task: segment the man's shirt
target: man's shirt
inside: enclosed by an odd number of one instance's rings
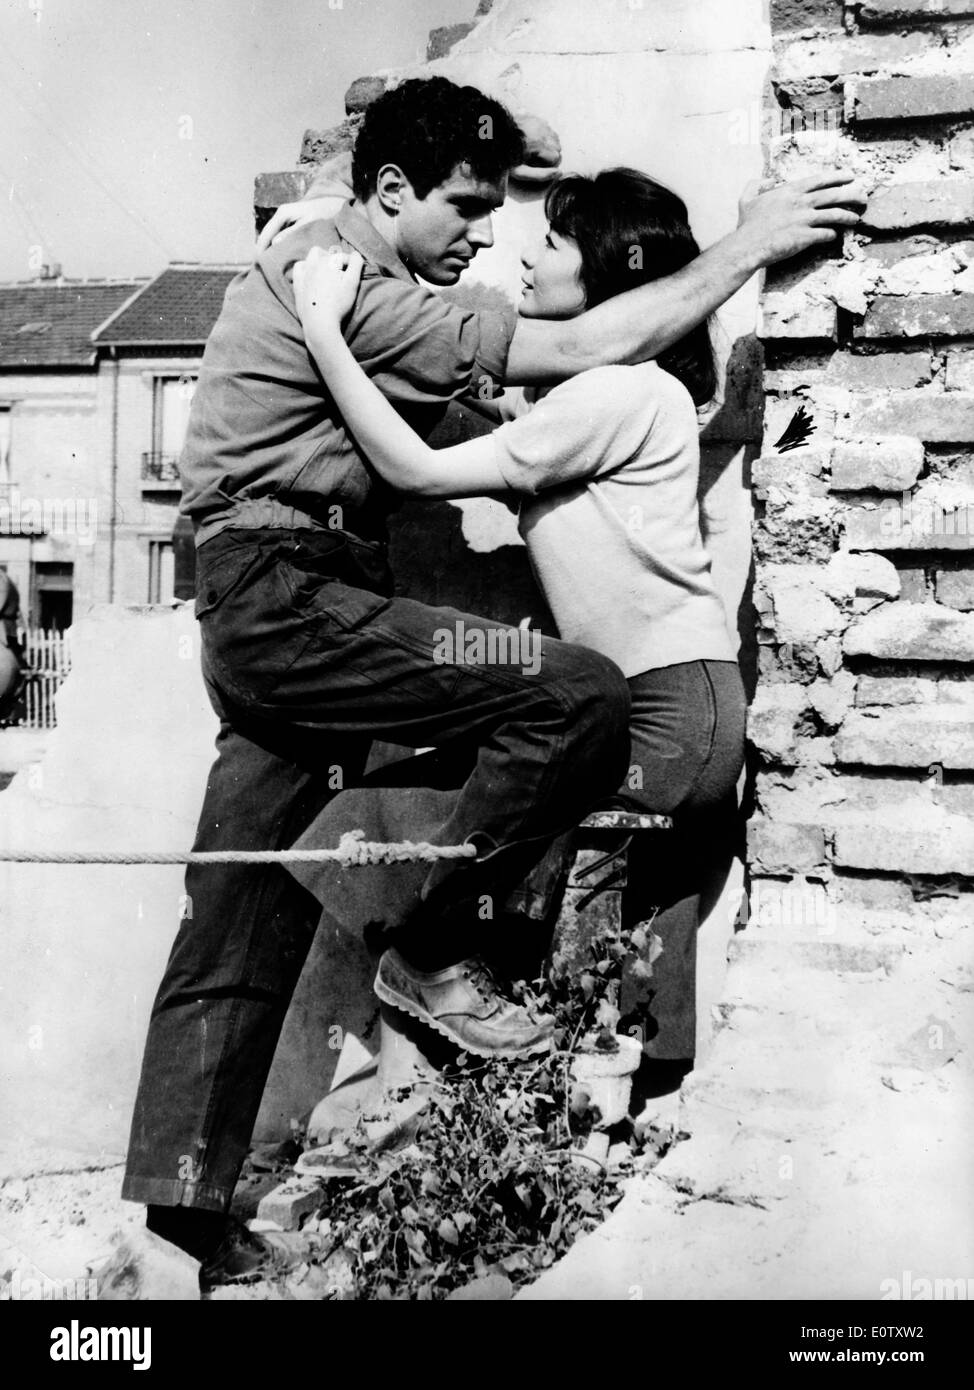
[[[457,307],[417,283],[394,251],[351,202],[333,218],[294,230],[261,254],[254,266],[233,279],[204,353],[180,466],[183,485],[182,513],[193,519],[197,546],[226,528],[336,526],[371,539],[382,539],[395,496],[356,449],[306,345],[291,286],[291,268],[314,245],[357,250],[366,261],[361,286],[343,335],[362,367],[410,425],[426,438],[442,417],[448,403],[485,379],[500,386],[516,319],[514,312],[477,312]]]

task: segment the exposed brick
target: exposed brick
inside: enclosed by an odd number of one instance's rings
[[[936,580],[936,593],[938,602],[961,611],[974,611],[974,569],[941,571]]]
[[[325,1190],[319,1183],[312,1183],[290,1179],[265,1195],[259,1202],[257,1215],[259,1219],[274,1222],[284,1230],[297,1230],[303,1218],[321,1208],[325,1201]]]
[[[754,542],[756,555],[760,559],[773,562],[792,562],[798,556],[811,561],[828,561],[834,552],[834,523],[829,514],[800,514],[790,503],[780,504],[770,500],[765,504],[763,515],[756,530]]]
[[[284,203],[299,200],[303,197],[311,180],[312,170],[259,174],[255,181],[254,205],[257,210],[275,210]]]
[[[840,762],[879,766],[927,768],[936,763],[945,768],[968,769],[974,767],[974,719],[971,712],[958,705],[925,705],[876,713],[855,713],[847,718],[835,740],[835,755]]]
[[[458,42],[465,38],[475,28],[475,21],[468,21],[453,25],[436,28],[430,31],[427,47],[426,57],[427,61],[433,61],[446,56]]]
[[[891,230],[920,226],[955,226],[974,221],[974,182],[969,178],[953,178],[918,182],[908,182],[886,185],[870,197],[861,226],[878,230]]]
[[[897,570],[900,583],[900,597],[903,601],[922,603],[932,598],[927,581],[926,568],[922,565],[900,565]]]
[[[831,491],[861,491],[900,492],[913,487],[925,462],[923,444],[917,439],[895,436],[870,442],[836,445],[832,458]]]
[[[850,549],[886,552],[911,551],[974,551],[974,511],[962,508],[952,512],[908,500],[904,503],[883,502],[879,507],[853,506],[844,509],[841,515],[845,543]],[[913,597],[919,589],[918,581],[908,582],[907,571],[902,571],[904,587],[903,598]]]
[[[829,489],[823,475],[827,459],[826,455],[809,450],[800,449],[780,454],[764,455],[754,461],[751,467],[751,483],[756,492],[762,494],[771,487],[804,492],[814,496],[825,496]]]
[[[826,381],[851,389],[908,389],[929,383],[932,374],[930,355],[922,352],[884,353],[865,355],[839,351],[831,358],[826,374]],[[974,381],[974,368],[972,368],[972,381]]]
[[[834,602],[822,591],[827,578],[822,566],[792,565],[768,565],[760,575],[760,587],[772,598],[774,633],[778,641],[800,645],[842,630],[846,620]]]
[[[859,123],[963,115],[974,109],[974,84],[969,74],[959,76],[940,74],[932,76],[916,76],[866,77],[850,83],[847,89],[847,116]],[[917,39],[922,36],[915,34],[908,37]]]
[[[927,661],[974,661],[974,615],[958,612],[935,603],[913,604],[900,602],[887,605],[855,621],[846,632],[843,639],[843,649],[846,655],[863,655],[891,659]]]
[[[764,339],[818,339],[835,341],[837,335],[837,309],[834,302],[824,297],[808,295],[800,292],[772,292],[764,294],[761,304],[761,323],[758,336]]]
[[[775,53],[776,70],[782,81],[815,77],[832,77],[873,72],[920,56],[939,44],[938,36],[922,32],[904,34],[874,35],[804,40],[780,46]]]
[[[918,806],[917,824],[913,826],[876,820],[868,824],[839,827],[835,836],[834,861],[840,867],[879,870],[891,872],[938,875],[953,874],[974,875],[974,822],[959,817],[935,816]]]
[[[974,0],[864,0],[859,12],[860,23],[865,25],[906,20],[926,20],[974,16]]]
[[[324,131],[312,129],[305,130],[298,162],[315,164],[322,163],[334,154],[352,150],[362,119],[361,114],[357,113],[349,117],[338,126]]]
[[[771,26],[774,33],[790,30],[806,30],[824,27],[841,28],[843,16],[843,0],[771,0]]]
[[[832,730],[842,723],[852,706],[856,685],[856,676],[847,671],[841,670],[828,679],[817,679],[808,688],[809,704],[818,716],[826,729]]]
[[[945,386],[947,390],[969,391],[974,395],[974,349],[970,348],[949,350],[946,360]]]
[[[797,725],[807,707],[806,691],[802,685],[780,683],[760,687],[749,710],[747,727],[748,737],[754,747],[773,760],[787,762],[795,756],[795,742]]]
[[[849,430],[857,436],[911,435],[927,443],[957,443],[974,441],[974,394],[955,392],[948,393],[919,390],[881,396],[861,395],[853,398],[849,413]]]
[[[880,555],[852,553],[846,550],[838,551],[825,568],[823,582],[826,593],[839,600],[847,600],[858,597],[881,598],[896,598],[900,596],[901,582],[899,573],[890,561]]]
[[[383,94],[387,86],[387,82],[385,78],[378,76],[365,76],[356,79],[347,90],[344,98],[345,110],[347,115],[364,112],[373,101]]]
[[[974,293],[913,295],[879,295],[872,299],[862,324],[856,328],[856,336],[862,338],[910,337],[921,336],[974,336]]]
[[[748,827],[748,841],[749,861],[753,867],[772,873],[792,873],[805,872],[823,864],[825,857],[824,833],[820,827],[812,825],[793,825],[759,818],[751,821]]]
[[[925,703],[936,698],[937,686],[936,681],[915,677],[877,676],[861,675],[858,681],[854,702],[858,706],[895,706]]]

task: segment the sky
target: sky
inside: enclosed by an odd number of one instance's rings
[[[344,118],[343,93],[355,77],[423,58],[429,29],[473,18],[477,0],[0,0],[0,281],[33,279],[41,262],[60,263],[67,278],[149,276],[172,260],[238,262],[247,260],[253,247],[253,179],[259,173],[295,167],[305,128],[327,129]]]

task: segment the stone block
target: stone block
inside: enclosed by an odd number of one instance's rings
[[[974,615],[958,612],[935,603],[915,604],[899,602],[887,605],[856,620],[844,634],[843,649],[847,656],[863,655],[895,660],[974,662]]]
[[[360,113],[354,113],[336,127],[325,130],[308,129],[304,132],[299,159],[300,163],[318,164],[323,162],[332,156],[352,149],[363,118]]]
[[[839,551],[826,566],[823,580],[825,589],[829,596],[839,601],[861,598],[895,599],[900,596],[901,580],[895,566],[883,556]]]
[[[833,453],[830,486],[832,491],[864,491],[901,492],[913,487],[924,464],[924,449],[920,440],[906,436],[893,436],[869,441],[837,445]]]
[[[788,762],[796,756],[796,737],[798,724],[808,709],[806,690],[802,685],[788,683],[760,686],[748,713],[748,738],[757,750],[772,760]]]
[[[748,829],[748,857],[751,865],[768,873],[802,873],[820,866],[825,860],[824,832],[819,826],[787,824],[760,818],[750,822]]]
[[[822,567],[806,565],[768,565],[760,575],[760,584],[772,602],[774,636],[780,642],[799,645],[813,643],[823,637],[842,631],[847,620],[834,602],[823,590],[825,576]]]
[[[936,594],[938,602],[961,611],[974,611],[974,570],[970,569],[940,571],[936,580]]]
[[[835,340],[837,336],[837,309],[834,302],[823,296],[806,294],[797,291],[785,292],[772,291],[764,295],[761,302],[759,331],[758,336],[764,340],[787,339]]]
[[[823,28],[839,29],[842,25],[843,7],[841,0],[771,0],[771,23],[773,32],[812,30]]]
[[[906,337],[957,337],[974,335],[974,293],[947,293],[910,296],[894,295],[879,295],[872,299],[861,324],[856,327],[856,336],[863,339]]]
[[[962,225],[974,221],[974,182],[968,177],[888,184],[879,189],[869,200],[861,227],[886,231],[923,226],[938,227]]]
[[[966,391],[974,394],[974,348],[955,348],[948,351],[946,358],[945,386],[948,391]]]
[[[799,449],[780,454],[764,454],[751,464],[751,482],[754,489],[762,493],[771,488],[783,489],[790,493],[805,492],[814,496],[825,496],[828,491],[828,485],[823,476],[828,460],[826,453],[809,449]]]
[[[346,114],[350,116],[354,114],[364,112],[371,103],[386,90],[388,84],[384,77],[376,76],[366,76],[355,79],[345,93],[344,101]]]
[[[754,536],[755,555],[762,561],[790,563],[797,559],[824,562],[831,558],[835,548],[835,525],[832,512],[826,499],[814,498],[792,498],[782,501],[769,497]],[[807,501],[811,506],[798,505]]]
[[[868,355],[839,351],[832,356],[826,374],[826,380],[842,387],[855,390],[908,389],[926,384],[931,380],[932,372],[930,354],[922,352],[897,353],[893,352]],[[974,384],[974,368],[970,377]]]
[[[927,479],[911,492],[904,492],[898,500],[886,498],[878,506],[858,505],[845,508],[841,516],[845,544],[850,550],[907,551],[971,551],[974,547],[974,497],[968,488],[950,488]],[[916,573],[908,579],[904,573],[902,581],[905,590],[915,593],[926,588]]]
[[[862,394],[852,398],[848,420],[849,431],[856,437],[895,435],[913,436],[927,443],[965,443],[974,441],[974,394],[959,392],[940,392],[927,389],[881,395]]]
[[[469,21],[437,28],[430,31],[425,59],[430,62],[443,57],[450,53],[454,46],[468,36],[475,27],[475,21]]]
[[[832,730],[842,723],[852,706],[856,685],[856,678],[851,672],[839,670],[831,678],[814,680],[808,688],[808,699],[810,705],[827,729]]]
[[[885,711],[852,714],[845,721],[835,741],[835,755],[839,762],[884,767],[913,767],[926,769],[937,763],[943,768],[966,769],[974,768],[974,715],[962,706],[929,704]]]
[[[974,875],[974,822],[967,818],[938,814],[931,808],[925,812],[917,806],[916,822],[910,825],[905,814],[900,823],[877,819],[865,824],[839,826],[836,832],[833,855],[835,864],[842,867],[900,873],[943,875],[953,874]]]
[[[256,209],[274,211],[284,203],[298,201],[304,196],[312,177],[312,170],[300,170],[265,173],[258,175],[255,182],[254,205]]]
[[[257,1216],[259,1220],[273,1222],[284,1231],[298,1230],[303,1219],[320,1209],[327,1198],[321,1183],[290,1179],[263,1196],[258,1206]]]
[[[922,21],[969,17],[974,17],[974,0],[865,0],[859,11],[859,23],[866,26],[905,21]]]
[[[937,683],[933,680],[916,677],[894,676],[878,676],[861,675],[856,690],[855,702],[857,706],[895,706],[920,704],[936,699]]]
[[[873,72],[919,57],[939,44],[939,36],[920,31],[899,34],[866,34],[795,41],[778,47],[775,56],[775,69],[780,80],[785,81],[815,77],[834,77]]]
[[[974,82],[970,74],[955,75],[943,73],[929,76],[864,77],[851,82],[847,90],[847,115],[859,123],[964,115],[974,110]],[[919,39],[922,35],[912,34],[901,38]]]

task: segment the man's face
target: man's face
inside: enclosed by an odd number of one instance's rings
[[[408,180],[403,186],[401,207],[396,220],[396,247],[403,262],[416,274],[431,284],[444,286],[454,284],[478,250],[493,245],[491,214],[505,201],[507,176],[497,181],[480,180],[471,173],[469,166],[461,163],[444,183],[433,188],[424,199],[417,198]]]

